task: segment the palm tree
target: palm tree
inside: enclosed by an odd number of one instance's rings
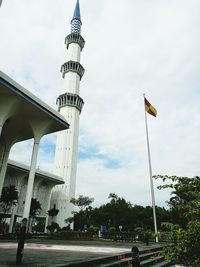
[[[3,212],[3,216],[5,216],[9,211],[13,205],[16,206],[19,197],[18,196],[18,192],[16,187],[17,186],[9,184],[11,185],[4,187],[3,186],[2,193],[0,200],[0,204]],[[3,220],[2,216],[0,219],[0,223],[2,223],[2,218]]]
[[[33,218],[34,218],[39,215],[42,209],[41,207],[41,203],[35,198],[32,198],[31,202],[30,213],[30,217]]]

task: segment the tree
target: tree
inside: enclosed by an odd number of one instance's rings
[[[65,218],[65,223],[70,224],[74,222],[74,217],[70,217],[66,219]]]
[[[2,208],[3,214],[6,215],[8,213],[12,206],[16,206],[16,205],[18,201],[18,192],[16,187],[17,186],[9,184],[11,185],[4,187],[3,186],[2,193],[0,200],[0,204]],[[0,222],[2,222],[2,218],[0,218]]]
[[[108,197],[109,201],[108,203],[104,204],[97,208],[93,208],[90,206],[86,207],[85,210],[75,213],[74,218],[74,225],[75,229],[80,229],[81,225],[80,220],[84,219],[85,224],[94,226],[99,227],[102,225],[107,226],[107,228],[114,227],[118,230],[120,225],[124,226],[123,227],[123,231],[134,231],[135,228],[139,227],[143,229],[153,230],[154,228],[152,214],[152,207],[149,206],[145,207],[138,205],[134,205],[122,198],[118,196],[114,193],[110,193]],[[162,221],[169,221],[170,215],[169,211],[164,208],[156,207],[158,223],[159,228]]]
[[[57,217],[58,212],[59,214],[59,209],[56,209],[56,208],[55,204],[54,207],[51,209],[47,211],[48,215],[52,218],[51,220],[51,224],[46,227],[48,231],[49,230],[52,234],[56,229],[58,231],[60,229],[59,224],[54,222],[54,220],[53,220],[56,215]]]
[[[71,230],[71,225],[74,221],[74,217],[70,217],[64,220],[67,225],[68,226],[66,226],[61,229],[64,229],[66,231]]]
[[[71,198],[70,202],[79,208],[79,215],[78,213],[74,211],[75,218],[74,219],[76,224],[78,220],[78,229],[83,229],[84,224],[88,223],[87,222],[87,216],[83,216],[85,215],[84,210],[87,207],[94,201],[94,198],[91,198],[87,196],[79,195],[80,196],[76,199],[77,198]]]
[[[42,209],[41,207],[41,203],[35,198],[32,198],[31,203],[30,211],[30,215],[28,215],[32,218],[34,218],[39,215]]]
[[[120,198],[114,193],[110,193],[108,197],[109,198],[113,199],[111,200],[113,201],[115,201]]]
[[[42,209],[41,207],[41,203],[35,198],[32,198],[31,203],[29,218],[28,232],[29,230],[31,233],[32,228],[32,224],[33,218],[36,218],[40,213]]]
[[[169,208],[170,206],[170,211],[174,216],[176,223],[164,223],[163,226],[167,236],[172,242],[165,248],[166,257],[176,263],[177,262],[192,266],[200,266],[200,248],[199,244],[200,236],[200,178],[197,176],[193,178],[172,176],[163,176],[159,175],[154,178],[161,178],[164,182],[168,181],[168,183],[163,185],[159,186],[159,189],[163,189],[170,188],[173,190],[170,198],[168,202]]]
[[[108,197],[109,198],[111,199],[109,203],[107,203],[105,207],[105,211],[109,214],[109,218],[108,218],[110,226],[115,227],[117,230],[120,224],[121,225],[122,225],[124,230],[124,226],[125,228],[127,224],[126,221],[130,219],[128,219],[130,213],[129,213],[132,207],[132,203],[128,202],[123,198],[118,197],[115,193],[110,193]]]
[[[174,219],[173,223],[176,223],[180,225],[184,228],[187,227],[188,222],[190,221],[199,220],[200,218],[200,177],[197,176],[193,178],[184,177],[170,176],[164,175],[166,176],[158,175],[157,176],[153,176],[157,179],[161,178],[163,182],[170,181],[168,182],[170,183],[159,186],[158,189],[168,189],[168,188],[172,189],[171,197],[170,198],[167,202],[170,208],[170,210]]]
[[[60,229],[59,224],[54,222],[52,222],[51,225],[50,225],[46,227],[49,232],[50,230],[51,235],[52,234],[56,231],[59,231]]]
[[[77,198],[71,198],[70,202],[76,206],[81,210],[79,211],[82,211],[94,201],[94,198],[89,198],[88,196],[78,195],[80,196],[76,199]]]
[[[53,222],[54,217],[57,216],[58,212],[59,214],[59,209],[56,209],[55,204],[54,207],[51,209],[47,211],[48,215],[52,218],[51,221]]]

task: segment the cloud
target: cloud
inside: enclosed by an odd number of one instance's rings
[[[82,34],[87,43],[82,52],[81,64],[87,69],[81,83],[80,94],[85,103],[80,120],[79,151],[77,178],[77,194],[85,194],[96,197],[95,203],[99,205],[104,202],[110,192],[114,192],[132,202],[145,205],[150,204],[150,193],[144,119],[143,92],[158,111],[158,118],[148,117],[153,174],[185,175],[191,177],[200,174],[199,159],[200,155],[199,148],[200,144],[199,137],[200,121],[198,117],[199,111],[200,92],[199,87],[200,57],[198,52],[200,43],[198,26],[200,22],[198,11],[200,4],[197,0],[188,1],[184,0],[166,1],[129,0],[125,2],[112,0],[90,1],[81,1],[82,23]],[[55,104],[57,96],[65,91],[60,72],[60,66],[69,59],[64,44],[64,39],[70,30],[70,22],[74,6],[74,1],[61,0],[57,2],[44,0],[24,1],[11,0],[3,2],[0,12],[0,30],[1,34],[0,53],[0,69],[5,72],[28,89],[53,107],[57,108]],[[53,163],[53,155],[55,144],[55,136],[45,140],[41,147],[38,162],[41,168],[51,171]],[[31,150],[31,142],[13,149],[12,155],[20,161],[28,158],[18,153],[18,149]],[[170,193],[156,192],[156,202],[163,206]]]

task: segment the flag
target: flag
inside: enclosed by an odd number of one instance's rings
[[[156,109],[150,104],[146,98],[144,98],[145,106],[145,108],[146,112],[147,112],[153,116],[156,117],[157,113]]]

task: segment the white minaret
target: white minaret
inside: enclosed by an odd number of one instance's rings
[[[80,63],[81,50],[83,49],[85,42],[81,35],[81,22],[79,1],[77,0],[73,18],[71,22],[71,33],[66,37],[65,42],[68,52],[69,61],[63,64],[61,67],[62,76],[64,80],[65,93],[59,96],[57,100],[58,108],[61,115],[63,115],[70,125],[69,129],[58,133],[57,140],[55,158],[55,169],[54,173],[64,179],[65,184],[56,186],[52,193],[51,204],[51,208],[55,205],[59,212],[55,219],[55,221],[62,227],[67,225],[64,220],[72,216],[73,205],[70,203],[70,199],[75,196],[76,177],[78,144],[79,126],[79,116],[84,103],[82,98],[79,95],[79,91],[80,81],[84,73],[84,69]]]

